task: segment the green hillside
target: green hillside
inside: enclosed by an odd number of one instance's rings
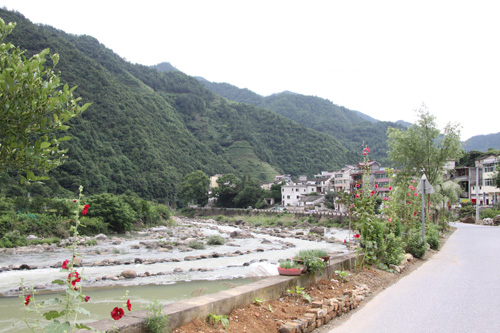
[[[462,143],[462,147],[467,151],[488,151],[490,148],[495,149],[500,149],[500,132],[492,134],[484,135],[480,135],[474,136]]]
[[[402,128],[402,125],[395,123],[378,121],[359,112],[350,110],[344,107],[335,105],[331,101],[318,97],[286,92],[263,97],[247,89],[241,89],[226,83],[213,83],[201,78],[198,78],[206,87],[215,93],[231,100],[250,104],[273,111],[305,126],[312,129],[331,135],[344,145],[349,151],[358,152],[363,149],[363,144],[371,147],[372,157],[383,164],[388,164],[387,149],[388,151],[386,131],[388,127]],[[352,163],[356,162],[360,155],[356,153],[347,157]]]
[[[175,203],[177,192],[184,175],[199,169],[208,174],[235,172],[240,175],[249,173],[263,180],[272,178],[276,172],[311,175],[320,171],[339,168],[349,161],[347,149],[331,136],[309,129],[275,113],[251,105],[231,102],[206,89],[199,81],[172,68],[166,73],[148,67],[129,63],[92,37],[72,35],[48,26],[35,25],[18,13],[0,10],[0,16],[7,22],[18,22],[9,40],[27,51],[25,55],[30,56],[48,47],[52,53],[59,53],[61,60],[57,67],[63,80],[71,86],[77,85],[76,96],[82,97],[82,102],[93,103],[80,117],[71,123],[69,133],[72,139],[65,144],[69,150],[67,162],[50,174],[52,179],[44,193],[49,195],[60,191],[59,186],[74,193],[81,183],[87,193],[121,193],[132,190],[143,198]]]

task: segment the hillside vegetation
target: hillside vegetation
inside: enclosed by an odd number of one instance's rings
[[[389,161],[387,157],[387,127],[404,128],[400,123],[378,121],[357,111],[353,111],[341,106],[336,105],[330,101],[322,98],[286,92],[263,97],[247,89],[241,89],[227,83],[213,83],[202,78],[198,78],[208,89],[228,99],[257,106],[258,107],[267,109],[290,119],[304,126],[329,135],[341,142],[349,151],[356,152],[354,156],[349,155],[348,159],[354,161],[360,150],[366,145],[370,147],[374,158],[384,165],[388,165]],[[157,68],[161,71],[162,63]]]
[[[135,192],[141,197],[174,204],[177,199],[178,188],[185,175],[200,169],[208,175],[233,172],[241,175],[248,173],[261,180],[269,180],[276,172],[294,174],[314,174],[322,170],[335,170],[350,162],[348,150],[334,137],[308,128],[276,113],[251,105],[229,101],[208,90],[197,79],[174,70],[163,72],[145,66],[129,63],[90,36],[75,36],[45,25],[35,25],[18,13],[11,12],[1,9],[0,16],[7,22],[17,22],[17,26],[9,37],[10,41],[26,50],[26,56],[30,56],[48,47],[51,53],[59,53],[61,60],[57,66],[63,81],[72,86],[77,86],[76,95],[93,104],[78,118],[70,123],[68,134],[73,138],[64,145],[69,149],[67,162],[49,175],[51,179],[46,186],[31,186],[31,194],[55,195],[75,193],[81,183],[87,194]],[[5,194],[20,194],[13,171],[3,175],[4,183],[2,190]]]

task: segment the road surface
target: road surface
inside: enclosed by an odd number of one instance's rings
[[[468,332],[500,332],[500,227],[484,226],[454,223],[457,229],[450,237],[442,249],[416,270],[376,296],[355,313],[347,321],[329,331],[330,333],[357,332],[383,333],[400,332],[410,333],[415,332]]]

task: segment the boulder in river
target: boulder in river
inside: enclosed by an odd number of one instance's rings
[[[95,240],[106,240],[107,238],[107,236],[106,235],[101,233],[102,234],[99,234],[95,236],[94,237]]]
[[[249,231],[245,230],[236,230],[232,232],[231,231],[230,237],[233,238],[253,238],[252,234]]]
[[[123,271],[120,275],[121,276],[128,279],[130,278],[134,278],[137,277],[137,272],[134,270],[127,270]]]

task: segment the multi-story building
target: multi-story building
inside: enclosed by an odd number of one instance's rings
[[[469,195],[472,202],[482,205],[498,204],[500,199],[500,188],[497,189],[494,178],[496,172],[500,170],[500,156],[490,155],[475,161],[475,168],[470,168],[469,173],[470,177],[469,181],[470,187]],[[480,183],[477,183],[478,179]]]
[[[352,178],[351,179],[351,174],[355,168],[354,166],[350,165],[346,165],[345,167],[338,171],[334,171],[333,179],[330,181],[333,182],[333,190],[338,193],[342,192],[347,191],[350,189]]]

